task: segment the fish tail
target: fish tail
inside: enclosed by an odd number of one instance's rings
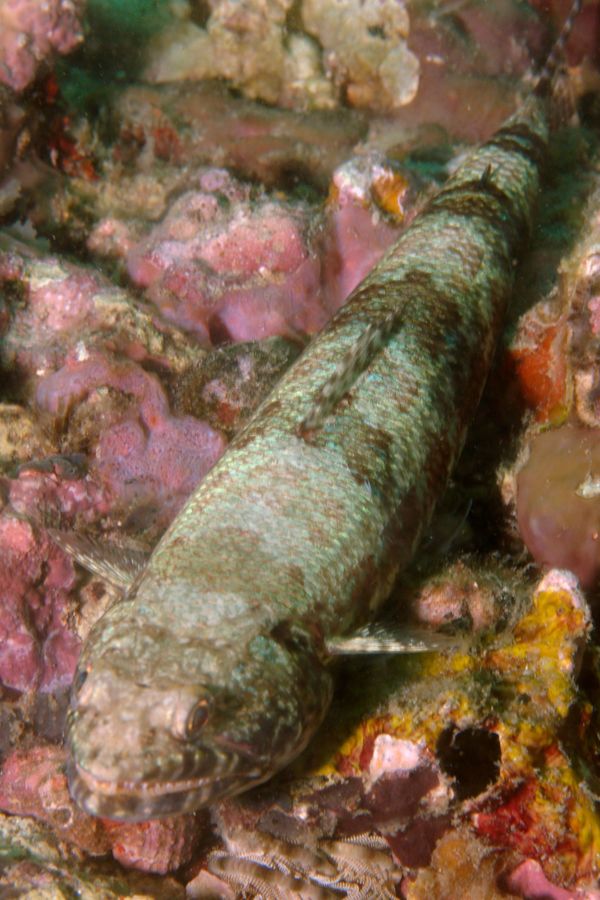
[[[583,0],[573,0],[570,10],[565,20],[558,36],[551,49],[537,78],[533,91],[538,96],[543,96],[551,90],[552,83],[559,66],[562,60],[564,48],[571,34],[574,23],[582,8],[583,4]]]
[[[317,394],[309,411],[300,423],[298,431],[303,437],[313,432],[321,426],[402,322],[403,308],[399,307],[378,321],[370,323],[354,346],[347,351]],[[525,109],[515,115],[483,145],[498,151],[510,150],[528,156],[540,167],[543,161],[545,141],[538,136],[531,117],[535,104],[525,104]],[[559,35],[553,45],[539,74],[532,93],[536,99],[545,99],[551,92],[554,78],[562,58],[562,54],[576,18],[582,8],[583,0],[574,0]],[[449,194],[463,193],[478,194],[481,199],[486,194],[501,194],[494,184],[492,163],[472,177],[469,168],[465,168],[466,182],[456,175],[428,206],[429,212],[447,201]],[[471,196],[472,203],[476,205],[477,197]]]

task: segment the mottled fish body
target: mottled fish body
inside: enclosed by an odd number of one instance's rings
[[[89,812],[110,817],[137,820],[190,810],[263,781],[298,755],[322,720],[333,692],[326,644],[373,619],[402,567],[409,561],[450,475],[482,391],[512,286],[515,261],[523,246],[539,185],[539,170],[548,142],[547,101],[540,91],[464,162],[288,372],[207,476],[168,530],[123,600],[107,611],[89,636],[76,678],[68,727],[71,790]]]

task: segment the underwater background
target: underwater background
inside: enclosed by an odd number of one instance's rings
[[[264,786],[197,812],[137,824],[94,818],[79,810],[67,790],[63,736],[70,687],[85,637],[117,594],[107,578],[84,570],[52,537],[54,528],[102,539],[129,552],[150,551],[189,496],[281,376],[414,218],[471,147],[488,138],[531,91],[534,74],[570,9],[567,0],[57,0],[0,0],[0,898],[227,897],[600,898],[600,657],[594,625],[600,598],[600,72],[600,3],[585,1],[567,46],[544,185],[492,371],[457,469],[415,561],[397,582],[385,616],[391,621],[460,635],[444,652],[378,655],[341,660],[328,718],[300,759]]]

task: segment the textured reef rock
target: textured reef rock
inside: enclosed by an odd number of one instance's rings
[[[32,412],[17,404],[1,404],[0,409],[0,471],[4,472],[13,468],[16,464],[51,455],[53,451],[53,444],[45,434]]]
[[[517,512],[520,532],[530,552],[540,564],[560,565],[574,572],[584,586],[593,587],[597,582],[600,571],[600,493],[597,474],[600,470],[600,434],[577,425],[566,424],[559,428],[532,436],[528,444],[529,458],[517,475]]]
[[[39,98],[35,96],[36,88],[44,78],[50,76],[57,56],[68,54],[83,43],[84,35],[83,19],[86,0],[0,0],[0,217],[10,212],[39,176],[34,167],[22,164],[23,157],[28,153],[39,119],[48,114],[48,109],[40,111]],[[50,107],[54,99],[50,92],[44,99]]]
[[[0,773],[0,809],[13,815],[29,816],[46,823],[60,839],[79,848],[92,856],[103,856],[110,850],[110,842],[101,821],[87,816],[76,807],[70,797],[63,768],[65,756],[63,748],[49,745],[35,747],[28,751],[17,751],[8,756],[3,763]]]
[[[235,178],[224,169],[212,167],[186,168],[184,189],[180,166],[161,167],[161,175],[149,188],[141,146],[126,169],[119,163],[109,166],[104,182],[76,184],[77,197],[65,192],[56,193],[48,206],[33,213],[37,226],[45,231],[57,217],[69,223],[72,203],[85,204],[89,232],[85,242],[87,250],[116,264],[134,287],[142,289],[152,308],[160,310],[165,321],[189,333],[200,346],[264,339],[276,335],[299,341],[319,330],[393,241],[413,213],[417,187],[431,179],[416,176],[374,151],[337,167],[332,174],[330,196],[324,210],[313,202],[266,192]],[[84,219],[76,214],[67,226],[71,239],[78,240]],[[139,169],[139,174],[130,174],[132,165]],[[84,296],[78,312],[83,317]]]
[[[402,127],[434,121],[455,135],[475,140],[490,132],[514,105],[520,79],[539,56],[547,38],[548,3],[519,4],[511,0],[488,3],[483,0],[457,4],[440,4],[425,0],[355,2],[351,0],[300,0],[250,0],[244,4],[220,0],[207,5],[194,2],[177,4],[177,15],[162,24],[149,47],[144,77],[159,84],[211,78],[224,79],[247,96],[288,108],[325,110],[346,105],[390,114]],[[599,13],[592,2],[580,16],[570,48],[571,65],[594,55]],[[565,18],[566,6],[555,3],[551,11],[555,27]]]
[[[319,112],[301,114],[286,110],[269,108],[245,99],[233,97],[220,84],[202,83],[198,84],[178,84],[129,86],[116,102],[113,113],[120,131],[120,141],[115,150],[130,165],[141,154],[146,167],[153,156],[165,162],[185,160],[188,165],[199,164],[221,165],[268,185],[279,185],[298,177],[325,189],[332,170],[350,155],[352,148],[366,133],[366,122],[360,115],[342,109],[335,113]]]
[[[20,186],[18,180],[11,176],[11,169],[19,135],[26,118],[23,108],[15,102],[9,90],[0,85],[0,215],[8,213],[18,198],[20,191]]]
[[[330,108],[343,99],[352,106],[379,111],[389,111],[409,106],[422,91],[433,103],[432,81],[439,80],[441,68],[450,63],[459,77],[466,73],[505,75],[522,72],[538,46],[543,29],[540,21],[523,14],[513,2],[469,4],[447,12],[428,2],[334,0],[325,3],[308,0],[294,4],[289,0],[251,0],[242,5],[225,0],[216,0],[204,21],[198,21],[193,5],[180,7],[181,16],[156,37],[144,77],[157,82],[224,77],[248,96],[289,107]],[[503,44],[497,36],[509,26],[520,39]]]
[[[358,3],[354,0],[332,3],[314,3],[309,0],[293,8],[292,0],[252,0],[241,5],[230,0],[219,0],[213,5],[207,21],[203,27],[188,19],[178,22],[162,34],[155,48],[145,75],[149,80],[159,82],[186,79],[227,78],[249,96],[286,106],[332,107],[343,88],[352,105],[388,109],[403,105],[414,97],[418,84],[419,61],[405,44],[410,20],[404,4],[395,1]]]
[[[120,900],[124,898],[155,898],[159,900],[185,900],[185,890],[181,883],[171,878],[157,878],[142,873],[118,871],[100,862],[82,860],[81,851],[65,843],[45,825],[30,818],[17,815],[0,815],[0,849],[2,864],[0,871],[0,891],[8,896],[18,895],[52,897],[61,900],[74,896],[90,900],[96,900],[99,896],[108,900]]]
[[[0,571],[0,678],[3,684],[21,691],[32,688],[49,691],[68,686],[72,679],[80,649],[79,640],[68,627],[66,621],[72,599],[70,595],[75,583],[75,575],[72,562],[45,536],[36,537],[32,526],[8,513],[0,515],[0,557],[2,564]]]
[[[62,442],[73,452],[86,452],[93,460],[90,470],[89,490],[96,493],[96,518],[106,514],[109,497],[131,512],[145,507],[167,520],[226,446],[224,437],[208,425],[187,416],[172,416],[166,391],[149,368],[156,367],[162,374],[175,376],[197,358],[197,351],[179,334],[160,321],[142,304],[132,304],[126,295],[95,272],[57,259],[23,255],[13,249],[0,255],[0,272],[8,299],[2,358],[4,371],[12,371],[21,399],[33,400],[48,429],[62,432]],[[74,518],[75,512],[59,504],[59,515]],[[19,512],[36,515],[31,502],[28,508],[19,507]],[[107,495],[101,505],[100,494]]]
[[[516,468],[506,479],[506,495],[516,497],[516,514],[520,533],[531,554],[541,564],[565,567],[576,573],[585,587],[596,587],[600,571],[600,507],[598,483],[600,459],[600,416],[597,387],[600,377],[598,359],[600,324],[598,319],[600,262],[600,190],[596,178],[581,224],[580,237],[571,251],[561,262],[559,283],[552,295],[536,304],[521,318],[510,348],[524,399],[533,411],[537,421],[526,430]]]
[[[6,758],[0,771],[0,809],[15,816],[30,816],[50,827],[57,838],[71,847],[78,848],[90,857],[103,857],[110,853],[125,867],[160,874],[176,870],[190,862],[204,826],[202,817],[190,815],[148,822],[138,826],[97,819],[82,812],[74,803],[68,791],[64,768],[66,754],[63,747],[49,745],[33,747],[26,751],[16,751]]]
[[[130,248],[125,261],[133,284],[146,289],[146,295],[169,321],[192,333],[201,344],[248,341],[275,336],[293,338],[318,332],[396,237],[413,195],[407,180],[379,155],[373,154],[341,167],[333,173],[331,194],[323,222],[312,207],[302,203],[286,204],[266,196],[251,196],[250,190],[220,170],[210,169],[199,174],[199,190],[185,192],[175,200],[160,223]],[[382,216],[379,210],[395,218],[395,223]]]
[[[46,0],[42,3],[37,0],[0,0],[0,81],[16,91],[21,91],[32,83],[40,67],[52,59],[53,53],[65,54],[73,50],[83,39],[81,20],[85,3],[81,0]]]
[[[398,236],[399,226],[408,224],[415,213],[415,181],[407,176],[406,172],[395,166],[379,152],[372,151],[348,161],[333,172],[322,232],[322,283],[324,296],[330,309],[337,310],[353,290]]]
[[[419,61],[405,43],[409,32],[409,15],[405,5],[391,0],[377,3],[348,0],[332,4],[321,3],[316,0],[303,0],[302,17],[307,32],[315,38],[323,49],[323,64],[333,83],[342,86],[347,101],[353,106],[382,110],[389,110],[406,105],[416,96],[419,82]]]
[[[198,192],[189,191],[177,198],[159,225],[127,255],[128,271],[134,283],[147,289],[147,295],[170,321],[192,332],[203,345],[213,340],[247,341],[276,335],[291,336],[319,331],[331,313],[319,303],[319,263],[307,234],[307,212],[298,207],[286,209],[284,205],[266,199],[251,203],[249,198],[235,197],[235,188],[226,174],[213,170],[204,175]]]

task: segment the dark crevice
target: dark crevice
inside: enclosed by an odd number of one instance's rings
[[[457,799],[462,800],[479,795],[497,780],[500,768],[501,754],[499,735],[484,728],[470,727],[458,731],[452,726],[443,731],[438,740],[437,754],[441,769],[455,781],[454,788]]]

